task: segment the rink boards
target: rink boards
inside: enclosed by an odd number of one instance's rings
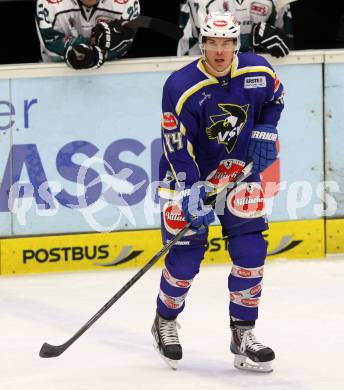
[[[0,261],[2,275],[70,271],[116,269],[135,267],[143,267],[162,247],[160,232],[157,228],[153,230],[127,231],[120,232],[46,236],[4,239],[0,241],[1,252]],[[342,239],[344,228],[344,220],[333,220],[327,225],[326,233],[332,240],[325,240],[325,226],[323,220],[307,220],[303,221],[272,222],[268,231],[264,232],[264,236],[268,244],[268,259],[280,258],[293,259],[305,259],[324,258],[326,241],[330,242],[326,249],[331,252],[344,252]],[[222,235],[220,226],[213,226],[210,230],[208,244],[204,264],[219,264],[228,262],[228,254],[226,250],[226,240]],[[162,266],[162,259],[157,264]]]
[[[0,265],[0,275],[47,272],[140,267],[161,249],[160,227],[160,210],[154,193],[158,179],[158,167],[161,154],[160,125],[161,89],[170,72],[186,64],[190,59],[169,57],[157,59],[127,60],[106,63],[100,70],[75,72],[61,64],[39,64],[0,68],[0,218]],[[286,106],[279,124],[281,150],[279,159],[262,174],[268,217],[272,228],[264,234],[268,245],[268,259],[280,258],[297,259],[323,258],[326,253],[344,253],[344,159],[342,149],[344,142],[344,123],[342,119],[342,104],[344,93],[344,51],[298,51],[281,60],[271,59],[286,89]],[[218,226],[210,228],[209,247],[206,254],[206,263],[227,263],[226,243]],[[88,96],[97,96],[97,104],[87,111]],[[114,99],[114,91],[122,98]],[[94,233],[107,230],[115,233]]]

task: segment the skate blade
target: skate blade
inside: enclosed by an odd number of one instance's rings
[[[172,370],[177,370],[178,366],[178,360],[173,360],[166,357],[161,353],[155,340],[153,341],[153,345],[155,349],[159,355]]]
[[[273,371],[273,369],[271,365],[271,362],[255,362],[248,358],[248,357],[241,355],[235,355],[234,360],[234,366],[235,368],[247,371],[263,373],[269,373]]]

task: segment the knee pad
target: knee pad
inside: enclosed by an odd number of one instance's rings
[[[206,245],[194,246],[179,246],[175,245],[169,252],[166,257],[165,261],[165,265],[167,269],[175,278],[180,279],[193,279],[195,275],[199,272],[200,265],[204,257],[206,249]]]
[[[234,265],[243,267],[247,267],[251,268],[260,267],[264,265],[267,252],[267,246],[266,242],[263,237],[262,232],[257,232],[236,236],[228,237],[228,250]]]

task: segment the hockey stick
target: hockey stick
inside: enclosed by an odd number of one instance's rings
[[[128,290],[171,248],[174,244],[182,238],[189,229],[191,224],[187,223],[186,225],[173,239],[163,246],[161,250],[141,269],[104,305],[92,318],[88,321],[68,340],[63,344],[57,346],[46,343],[43,344],[39,353],[40,357],[45,358],[56,357],[60,355],[68,348],[88,329]],[[236,185],[241,182],[251,174],[252,167],[253,163],[249,162],[233,182],[229,182],[222,187],[220,192],[217,195],[209,204],[213,206],[219,199],[227,194],[227,189]]]
[[[183,32],[178,26],[164,20],[156,18],[141,15],[125,24],[126,26],[134,29],[139,28],[145,28],[153,30],[171,38],[171,39],[178,40],[183,36]]]

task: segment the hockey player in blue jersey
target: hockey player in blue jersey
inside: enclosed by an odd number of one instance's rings
[[[224,235],[228,237],[228,249],[233,265],[228,277],[230,326],[232,335],[230,349],[235,356],[234,364],[237,368],[262,372],[272,372],[271,363],[275,356],[273,350],[257,341],[253,333],[262,287],[263,269],[266,256],[266,245],[262,232],[268,228],[264,210],[264,196],[260,183],[260,174],[277,159],[276,141],[278,136],[276,128],[283,108],[283,87],[269,63],[261,56],[251,53],[239,53],[240,27],[231,13],[210,13],[202,24],[200,41],[202,57],[172,74],[164,84],[162,106],[162,133],[163,155],[160,162],[160,183],[159,193],[162,211],[162,234],[164,242],[170,240],[188,221],[193,228],[172,247],[167,256],[161,278],[156,314],[152,329],[156,347],[172,368],[176,368],[178,360],[182,359],[182,348],[178,338],[176,319],[185,307],[185,298],[198,271],[206,249],[208,226],[214,219],[214,209],[204,203],[208,193],[212,192],[227,181],[232,181],[249,161],[253,161],[252,175],[228,193],[224,203],[215,205],[215,211],[222,226]]]

